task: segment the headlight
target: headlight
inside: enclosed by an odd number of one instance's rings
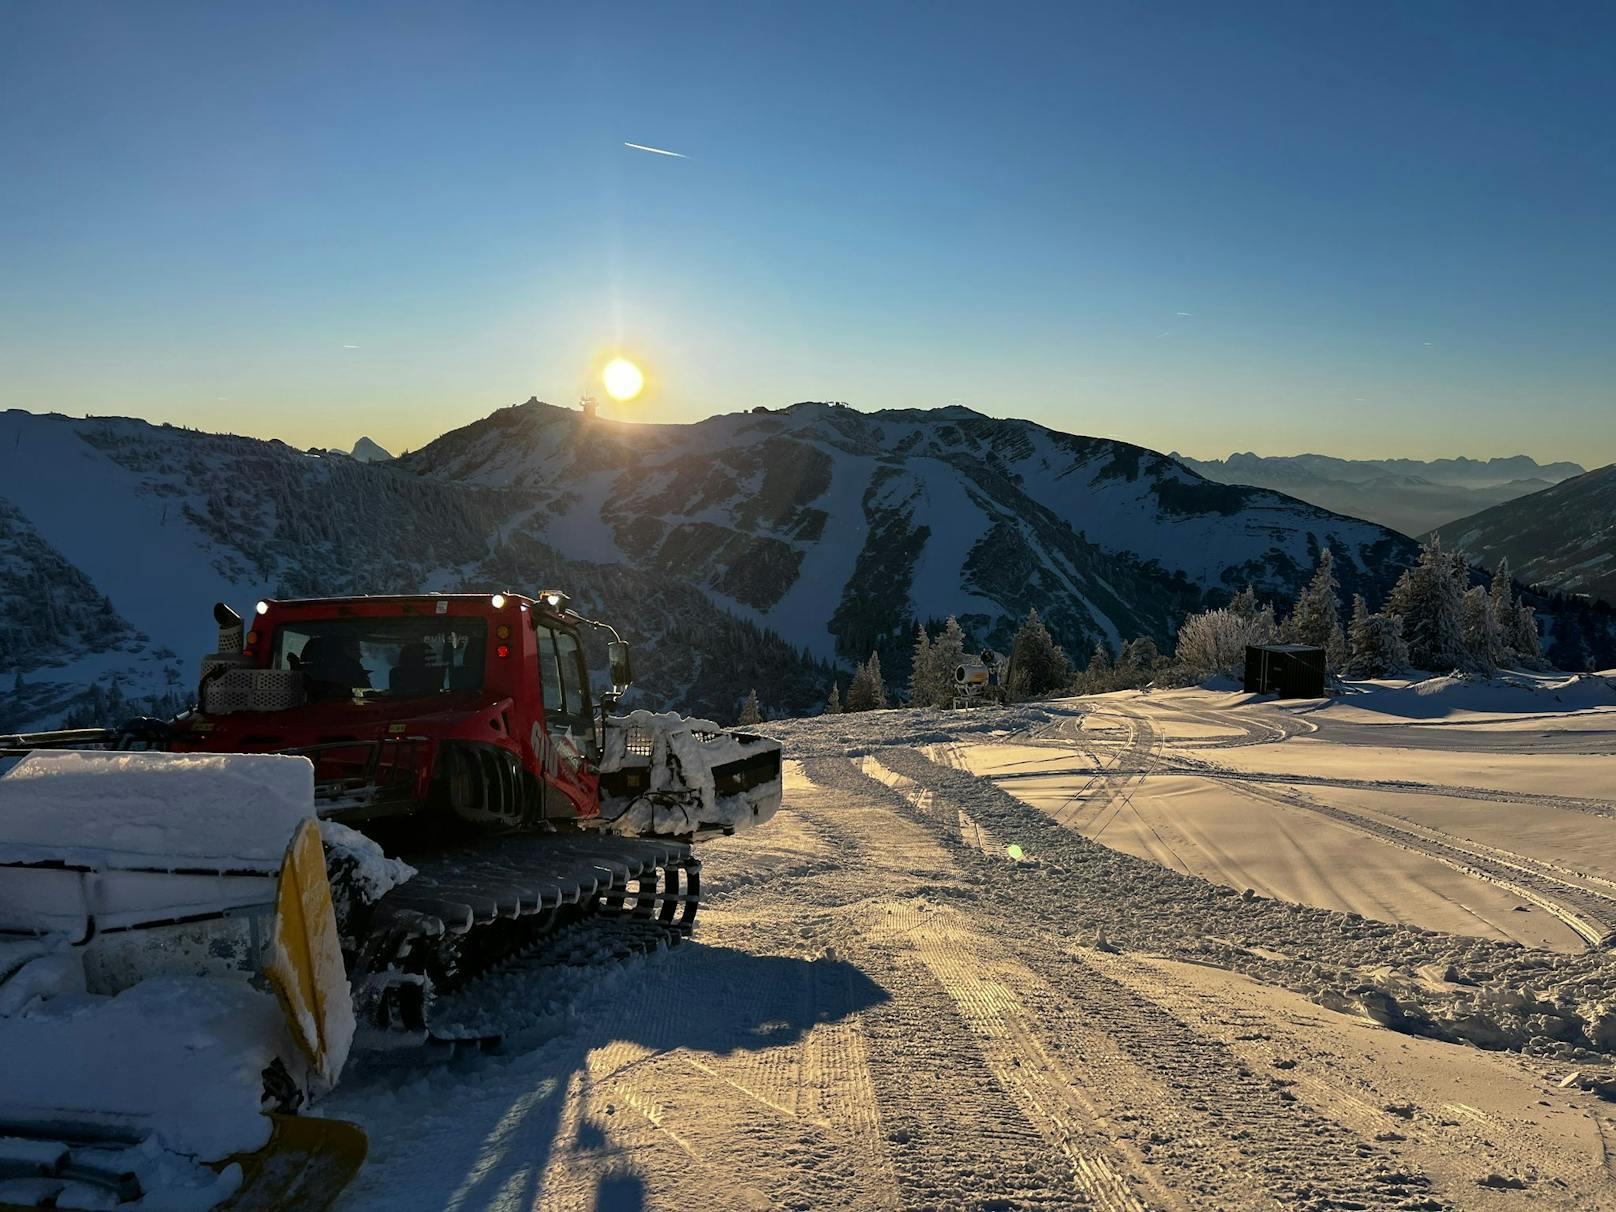
[[[507,599],[505,595],[501,594],[494,594],[491,599],[491,605],[493,609],[500,610],[504,608],[507,603]]]

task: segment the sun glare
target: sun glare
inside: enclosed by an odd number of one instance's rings
[[[619,357],[609,362],[603,369],[602,378],[606,391],[611,398],[617,401],[625,401],[632,400],[640,394],[644,384],[644,377],[641,371],[632,361]]]

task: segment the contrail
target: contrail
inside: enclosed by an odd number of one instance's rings
[[[690,158],[685,154],[650,146],[625,141],[624,146],[632,149],[675,158]]]

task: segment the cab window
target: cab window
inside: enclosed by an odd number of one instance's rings
[[[566,714],[570,717],[586,721],[589,715],[584,680],[584,666],[577,637],[567,632],[554,632],[559,664],[562,674],[562,689],[564,697]]]
[[[577,638],[569,633],[541,626],[538,630],[538,654],[544,703],[547,719],[554,722],[587,725],[590,717],[582,660]]]

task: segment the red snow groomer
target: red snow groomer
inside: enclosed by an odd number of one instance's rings
[[[628,646],[609,625],[583,617],[557,589],[531,597],[506,593],[365,597],[259,602],[248,626],[223,604],[215,608],[221,651],[204,659],[197,711],[175,721],[167,747],[177,751],[294,753],[314,763],[318,815],[363,832],[415,869],[415,876],[368,905],[336,855],[328,854],[357,1006],[378,1024],[457,1036],[456,1016],[436,1011],[485,971],[566,923],[610,918],[605,945],[616,952],[676,940],[691,931],[699,903],[699,864],[690,843],[766,821],[781,803],[780,744],[669,714],[613,712],[633,678]],[[612,689],[593,702],[584,628],[605,632]]]
[[[691,843],[767,821],[782,800],[780,744],[677,715],[613,711],[633,678],[628,646],[609,625],[583,617],[557,589],[537,594],[447,594],[260,601],[248,623],[223,603],[215,607],[220,651],[204,658],[196,708],[141,735],[64,733],[0,739],[24,749],[79,744],[144,745],[178,752],[295,754],[313,762],[318,818],[357,830],[415,870],[410,879],[375,896],[360,850],[344,851],[340,830],[326,829],[326,854],[347,969],[361,1021],[448,1039],[479,1035],[454,1008],[473,1001],[476,978],[514,956],[528,954],[563,928],[585,924],[589,947],[617,955],[687,936],[699,906],[699,864]],[[612,689],[593,700],[585,630],[604,632]]]

